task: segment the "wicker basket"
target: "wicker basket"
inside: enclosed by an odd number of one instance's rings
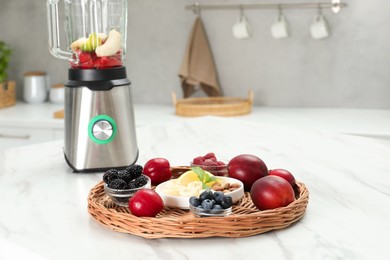
[[[189,98],[177,100],[175,93],[172,93],[172,98],[176,111],[176,115],[191,117],[211,115],[220,116],[236,116],[248,114],[251,112],[253,101],[253,92],[249,90],[248,99],[231,97],[209,97]]]
[[[4,83],[0,83],[0,108],[3,108],[15,105],[16,104],[16,100],[15,81],[8,81]]]
[[[256,209],[251,200],[248,191],[243,198],[233,206],[233,210],[232,214],[226,217],[195,218],[188,210],[172,208],[166,208],[154,218],[146,217],[137,217],[131,214],[127,207],[122,207],[116,206],[104,192],[103,183],[101,182],[91,189],[88,199],[88,210],[90,215],[98,222],[114,231],[132,234],[146,238],[194,238],[217,237],[234,237],[234,238],[251,236],[274,230],[286,228],[303,217],[305,211],[308,203],[309,193],[304,184],[299,182],[297,183],[299,191],[296,200],[286,207],[263,211]]]

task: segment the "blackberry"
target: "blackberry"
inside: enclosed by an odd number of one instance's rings
[[[127,187],[127,186],[126,182],[121,179],[115,179],[111,181],[108,185],[109,188],[116,189],[126,189]]]
[[[148,180],[146,177],[147,176],[142,175],[138,177],[134,180],[134,184],[135,183],[137,188],[140,187],[141,187],[147,184]]]
[[[127,171],[130,173],[131,179],[135,179],[140,176],[141,176],[141,175],[143,171],[143,167],[140,165],[135,164],[133,165],[132,165],[126,168],[126,172]]]
[[[127,183],[133,179],[131,176],[130,172],[128,170],[124,170],[119,172],[118,173],[118,178],[123,180]]]
[[[111,169],[107,171],[106,171],[103,176],[103,181],[107,184],[109,184],[112,180],[117,179],[118,179],[118,171],[115,169]]]
[[[130,181],[127,186],[128,186],[129,189],[133,189],[142,187],[142,186],[146,185],[147,181],[148,181],[146,177],[143,175],[142,175],[138,177],[137,178]]]
[[[131,180],[127,185],[127,189],[134,189],[138,188],[136,185],[135,181],[133,180]]]

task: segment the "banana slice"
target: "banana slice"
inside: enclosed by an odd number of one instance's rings
[[[200,181],[194,181],[190,182],[187,186],[188,188],[192,188],[198,190],[198,191],[202,189],[203,187],[203,183]]]
[[[80,47],[81,46],[85,44],[87,42],[88,38],[84,37],[83,37],[81,38],[80,38],[72,43],[70,46],[71,50],[74,51],[78,50]]]
[[[162,193],[170,196],[180,196],[180,192],[178,188],[177,189],[173,188],[171,189],[166,189],[162,190]]]
[[[98,33],[97,35],[103,43],[104,42],[105,42],[108,36],[104,33]]]
[[[110,31],[106,41],[101,45],[97,47],[95,51],[97,56],[99,57],[108,56],[112,56],[117,53],[120,49],[121,45],[121,34],[117,31],[115,29]]]
[[[183,186],[181,186],[179,192],[180,196],[190,197],[191,196],[197,196],[199,195],[198,190],[199,189]]]

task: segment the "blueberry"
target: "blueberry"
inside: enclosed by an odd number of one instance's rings
[[[212,209],[214,205],[213,201],[209,199],[206,199],[202,201],[201,204],[201,205],[205,211],[208,211]]]
[[[107,171],[106,171],[103,176],[103,181],[107,184],[111,182],[112,180],[117,179],[118,179],[118,171],[115,169],[111,169]]]
[[[230,208],[233,204],[233,201],[231,196],[227,196],[225,195],[222,200],[221,205],[224,209]]]
[[[223,208],[221,205],[217,204],[215,205],[214,205],[210,212],[214,214],[218,214],[222,213],[224,209]]]
[[[191,198],[190,196],[189,202],[192,206],[197,207],[201,204],[200,200],[196,196],[192,196]]]
[[[217,203],[217,204],[221,204],[222,200],[223,197],[225,196],[223,192],[219,191],[216,191],[215,193],[214,191],[213,198]]]
[[[203,192],[202,192],[199,197],[200,200],[202,201],[208,199],[210,199],[210,201],[213,197],[213,192],[211,190],[207,190]]]

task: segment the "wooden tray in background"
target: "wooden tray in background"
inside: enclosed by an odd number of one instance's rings
[[[247,114],[251,113],[253,102],[253,92],[249,91],[247,99],[243,98],[231,97],[202,97],[179,99],[176,98],[176,95],[173,91],[172,96],[173,104],[175,108],[176,115],[183,116],[192,117],[212,115],[219,116],[238,116]]]

